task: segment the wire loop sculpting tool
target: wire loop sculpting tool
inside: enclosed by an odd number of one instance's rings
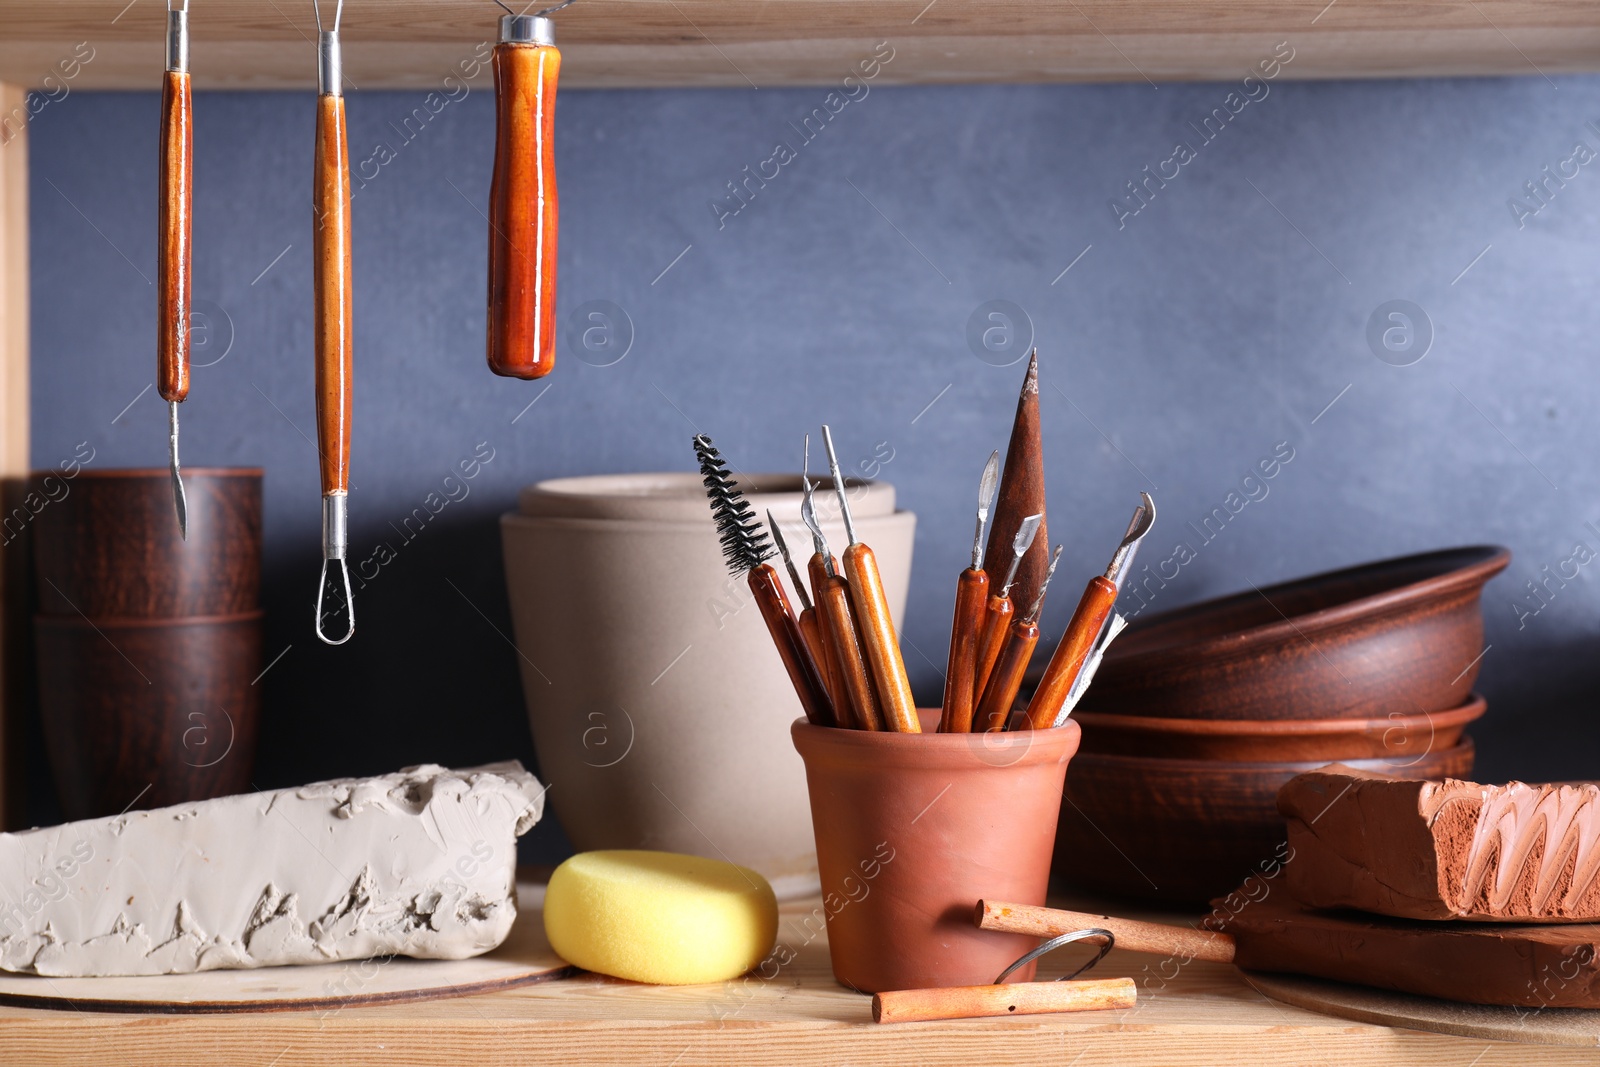
[[[342,81],[342,52],[339,30],[344,0],[338,0],[331,28],[324,29],[318,0],[313,0],[318,26],[318,106],[313,186],[315,319],[314,324],[317,428],[322,496],[322,562],[316,606],[315,630],[320,641],[335,646],[348,642],[356,627],[346,553],[348,543],[347,514],[350,429],[352,409],[352,308],[350,198],[350,170]],[[344,635],[334,640],[325,631],[324,601],[330,563],[338,564],[347,623]]]

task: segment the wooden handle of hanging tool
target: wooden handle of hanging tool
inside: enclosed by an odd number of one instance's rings
[[[881,731],[886,729],[872,690],[869,672],[857,639],[857,627],[850,607],[848,582],[841,576],[826,574],[820,554],[814,554],[809,569],[813,587],[813,595],[827,638],[838,675],[842,697],[836,703],[841,727]]]
[[[1091,927],[1109,930],[1115,936],[1115,947],[1145,954],[1166,955],[1224,963],[1234,962],[1235,939],[1225,933],[1005,902],[980,900],[975,911],[975,923],[982,929],[1048,938]]]
[[[873,1020],[879,1023],[892,1023],[1133,1008],[1136,1002],[1136,986],[1133,978],[1119,978],[1070,981],[1038,982],[896,991],[875,994],[872,1001]]]
[[[979,644],[974,679],[974,692],[980,699],[1007,636],[1014,611],[1013,603],[1010,597],[992,593],[987,600]]]
[[[844,551],[843,562],[852,609],[859,624],[859,632],[882,716],[888,729],[898,732],[921,733],[913,696],[906,673],[875,556],[869,546],[859,542],[851,545]]]
[[[808,721],[814,725],[833,726],[835,722],[817,667],[803,641],[799,627],[776,571],[768,565],[762,564],[752,569],[748,576],[748,584],[790,678]]]
[[[180,403],[186,398],[190,385],[189,324],[191,293],[192,171],[192,99],[189,73],[166,70],[163,85],[159,162],[157,387],[163,400]]]
[[[1039,639],[1039,629],[1036,623],[1018,620],[1009,628],[1001,652],[991,673],[974,715],[972,732],[992,732],[1006,729],[1033,651]]]
[[[323,494],[347,491],[351,412],[352,343],[350,185],[344,101],[342,96],[322,95],[318,97],[313,202],[315,218],[313,248],[315,301],[314,331],[318,445],[321,456],[321,484]]]
[[[1066,630],[1063,635],[1029,704],[1027,715],[1031,726],[1037,730],[1052,727],[1114,606],[1118,591],[1114,583],[1103,576],[1096,576],[1090,580]]]
[[[989,581],[985,571],[969,567],[962,571],[958,580],[939,732],[970,732],[977,697],[981,694],[975,689],[979,642],[982,634]]]
[[[489,205],[489,269],[487,359],[492,372],[504,376],[533,380],[552,371],[556,356],[554,315],[557,260],[558,208],[554,154],[554,113],[561,56],[554,45],[500,43],[493,49],[497,132]]]

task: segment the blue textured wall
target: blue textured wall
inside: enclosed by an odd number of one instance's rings
[[[856,89],[829,101],[826,89],[566,93],[559,103],[562,363],[544,383],[494,379],[482,365],[486,203],[493,105],[484,77],[431,114],[423,93],[352,93],[348,104],[354,158],[372,161],[354,200],[356,384],[352,519],[357,560],[386,540],[398,553],[358,595],[362,632],[346,649],[319,648],[309,630],[318,551],[311,352],[310,178],[314,103],[304,94],[209,94],[196,99],[195,297],[212,322],[183,414],[185,462],[266,466],[268,657],[291,650],[267,675],[262,785],[432,760],[457,763],[531,753],[511,650],[495,520],[521,485],[552,475],[690,467],[689,435],[704,429],[746,470],[797,466],[801,433],[830,420],[849,463],[875,457],[921,519],[906,641],[918,692],[937,694],[953,579],[966,553],[974,482],[988,450],[1003,445],[1020,376],[1019,349],[985,351],[970,320],[988,300],[1020,306],[1041,352],[1051,519],[1073,587],[1103,564],[1142,488],[1161,506],[1146,563],[1168,556],[1183,524],[1221,506],[1256,462],[1286,441],[1292,459],[1161,592],[1156,608],[1363,560],[1466,542],[1505,542],[1517,558],[1487,594],[1489,718],[1476,730],[1484,776],[1564,777],[1596,773],[1594,565],[1519,610],[1526,583],[1600,543],[1595,372],[1600,181],[1573,144],[1600,147],[1600,80],[1588,78],[1301,84]],[[33,451],[42,466],[91,441],[98,466],[165,464],[164,411],[152,389],[156,96],[75,93],[41,111],[32,129]],[[407,544],[393,528],[482,441],[494,452],[469,492]],[[1395,299],[1423,308],[1413,332],[1368,344],[1369,318]],[[1570,175],[1534,201],[1523,188],[1546,167]],[[1063,625],[1074,597],[1062,594],[1046,610],[1047,640]],[[763,171],[770,180],[734,200],[726,183]],[[1142,203],[1126,186],[1152,172]],[[540,854],[562,847],[547,827]]]

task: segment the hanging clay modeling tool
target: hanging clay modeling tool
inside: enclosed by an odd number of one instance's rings
[[[1012,555],[1005,570],[1006,580],[999,590],[988,597],[978,649],[973,692],[981,697],[1004,641],[1014,610],[1012,591],[1020,566],[1042,526],[1043,515],[1032,515],[1025,518],[1012,537]]]
[[[764,561],[775,554],[752,510],[726,469],[726,463],[707,435],[697,435],[692,440],[730,574],[745,575],[756,603],[785,666],[808,721],[815,725],[831,726],[836,724],[820,673],[801,636],[801,632],[776,571]]]
[[[356,628],[346,555],[349,451],[352,404],[352,305],[349,159],[342,85],[342,49],[338,33],[344,0],[337,1],[331,29],[324,30],[318,0],[313,0],[318,26],[318,98],[313,199],[315,220],[313,240],[315,304],[315,383],[322,494],[322,561],[316,607],[316,634],[325,643],[336,646],[349,640]],[[340,572],[347,624],[344,636],[334,640],[325,633],[324,599],[330,562],[336,562]]]
[[[1039,538],[1048,545],[1047,525],[1042,518],[1046,510],[1039,407],[1038,363],[1036,351],[1031,354],[1006,453],[998,497],[993,516],[984,569],[993,576],[1003,573],[1008,563],[1007,550],[1025,518],[1034,515],[1041,515]],[[1024,561],[1015,581],[1014,599],[1018,604],[1030,604],[1036,596],[1047,564],[1043,553]]]
[[[829,647],[838,685],[835,701],[840,726],[882,731],[885,725],[872,690],[869,670],[863,657],[855,619],[850,607],[848,582],[837,571],[837,564],[830,552],[816,516],[813,495],[814,487],[806,474],[803,478],[802,518],[812,533],[815,551],[807,566],[823,632]]]
[[[831,703],[834,703],[834,689],[826,648],[821,636],[818,615],[808,594],[806,584],[802,579],[791,557],[787,544],[776,521],[768,509],[767,515],[768,525],[781,557],[787,569],[801,606],[797,621],[803,642],[818,668]],[[839,717],[835,711],[835,720]]]
[[[978,694],[974,689],[977,666],[977,644],[982,631],[989,579],[983,568],[984,539],[997,486],[999,455],[996,450],[987,461],[980,483],[975,533],[970,566],[959,575],[939,732],[970,732],[974,703]]]
[[[189,62],[188,0],[169,0],[166,49],[166,70],[163,83],[159,161],[158,280],[158,392],[169,404],[169,461],[177,518],[183,540],[187,538],[187,502],[180,471],[178,405],[186,399],[190,383],[190,338],[192,186],[192,111]]]
[[[1030,608],[1008,628],[1000,654],[990,675],[973,720],[973,732],[990,732],[1007,729],[1015,701],[1039,637],[1038,620],[1048,585],[1054,574],[1063,546],[1057,545],[1050,557],[1044,580],[1037,596]]]
[[[911,688],[907,677],[878,567],[872,549],[857,538],[829,426],[823,425],[822,429],[832,477],[849,543],[842,557],[850,598],[883,720],[891,731],[912,733],[921,732]]]
[[[1130,569],[1141,542],[1152,528],[1156,513],[1152,498],[1141,491],[1143,503],[1135,509],[1129,525],[1104,575],[1091,578],[1030,702],[1026,716],[1033,729],[1044,729],[1054,726],[1095,647],[1103,644],[1100,639],[1113,608],[1121,585]]]
[[[499,41],[493,51],[496,104],[496,140],[489,203],[489,238],[487,360],[495,374],[523,379],[540,379],[553,369],[556,354],[554,320],[557,261],[558,205],[554,156],[554,113],[561,56],[554,42],[554,22],[546,16],[574,2],[569,0],[529,16],[509,12],[499,19]]]

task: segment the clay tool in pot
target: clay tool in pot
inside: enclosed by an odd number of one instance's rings
[[[791,557],[788,547],[780,529],[769,509],[767,515],[768,525],[780,555],[787,569],[801,606],[797,621],[803,643],[817,666],[834,712],[834,718],[838,722],[837,703],[834,697],[836,690],[832,680],[833,674],[826,646],[821,635],[819,618],[803,581]]]
[[[1113,918],[1005,902],[979,900],[975,918],[981,929],[1046,937],[1088,925],[1112,931],[1118,948],[1169,957],[1180,964],[1192,959],[1234,964],[1246,969],[1300,974],[1470,1003],[1534,1007],[1600,1007],[1600,924],[1517,924],[1389,919],[1350,911],[1316,911],[1294,903],[1280,885],[1259,881],[1254,899],[1243,889],[1219,902],[1212,921],[1228,926],[1228,932]]]
[[[1012,557],[1005,572],[1006,578],[998,592],[989,594],[978,648],[974,677],[974,693],[981,697],[998,656],[1014,612],[1012,590],[1021,564],[1042,526],[1043,515],[1031,515],[1024,519],[1012,538]]]
[[[1114,612],[1104,631],[1074,682],[1066,701],[1056,716],[1053,725],[1059,728],[1071,714],[1092,682],[1111,643],[1121,634],[1128,624],[1127,618]]]
[[[972,732],[991,732],[1005,729],[1033,652],[1039,640],[1038,620],[1050,580],[1053,576],[1063,548],[1058,544],[1050,557],[1045,577],[1035,600],[1026,613],[1009,626],[1006,632],[1002,647],[973,717]]]
[[[859,643],[857,626],[850,606],[848,582],[837,571],[837,564],[830,552],[816,516],[813,497],[814,485],[803,476],[802,519],[811,531],[815,550],[808,566],[821,629],[830,649],[830,658],[838,685],[835,702],[840,726],[882,731],[885,725],[872,690],[870,674]]]
[[[984,542],[998,481],[999,454],[997,450],[990,455],[980,480],[975,532],[970,565],[959,576],[953,616],[951,640],[939,732],[970,732],[974,705],[978,695],[975,691],[978,645],[983,626],[989,580],[983,568]]]
[[[1135,509],[1126,532],[1104,574],[1091,578],[1030,702],[1026,716],[1033,729],[1051,728],[1064,708],[1076,682],[1105,630],[1121,585],[1130,569],[1140,544],[1153,525],[1155,514],[1154,502],[1147,493],[1141,492],[1143,503]]]
[[[836,725],[820,672],[802,638],[800,629],[776,571],[764,561],[775,554],[750,506],[734,483],[725,462],[708,436],[695,435],[693,443],[727,565],[734,576],[744,575],[801,703],[808,722],[826,727]]]
[[[822,429],[831,472],[849,542],[842,558],[849,589],[849,597],[882,716],[889,729],[899,732],[919,733],[920,726],[910,685],[907,677],[878,567],[872,550],[856,536],[845,487],[829,427],[825,424]]]
[[[566,1],[531,15],[518,15],[501,2],[507,13],[499,19],[499,39],[493,51],[496,111],[496,138],[489,202],[489,236],[487,362],[496,375],[535,380],[552,371],[556,356],[554,315],[559,216],[554,155],[554,112],[561,61],[550,14],[574,1]]]
[[[166,68],[163,81],[159,165],[157,385],[161,397],[169,403],[169,461],[176,514],[183,540],[187,539],[187,502],[180,469],[178,405],[187,398],[190,382],[190,340],[189,329],[192,271],[192,105],[189,66],[188,0],[169,0],[166,48]]]
[[[1038,363],[1036,350],[1031,353],[1007,449],[985,560],[985,569],[992,577],[1004,573],[1009,563],[1008,548],[1027,517],[1041,515],[1039,534],[1048,544],[1047,526],[1042,517],[1046,511],[1039,406]],[[1043,555],[1024,561],[1015,581],[1015,599],[1022,604],[1032,603],[1042,582],[1046,564]]]
[[[314,225],[313,244],[315,303],[314,325],[317,428],[322,496],[322,562],[316,606],[315,628],[318,638],[329,645],[343,644],[353,636],[355,625],[352,594],[346,557],[349,450],[352,407],[352,310],[350,193],[350,169],[342,81],[342,47],[338,33],[344,0],[337,1],[331,29],[323,30],[319,1],[313,0],[318,24],[318,98],[313,196]],[[325,632],[324,600],[330,563],[338,564],[347,621],[345,634],[335,640]]]

